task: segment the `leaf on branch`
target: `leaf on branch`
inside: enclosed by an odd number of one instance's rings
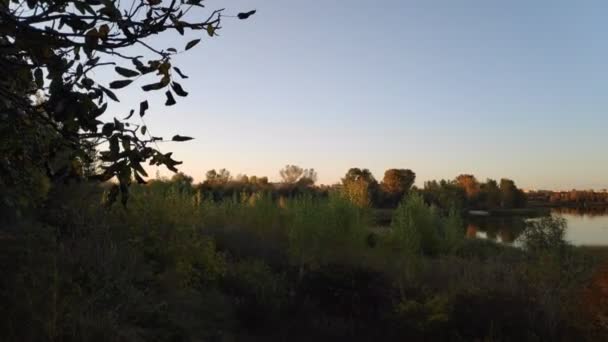
[[[42,69],[38,68],[34,71],[34,74],[35,82],[38,88],[43,88],[44,84],[43,73]]]
[[[100,26],[98,31],[99,37],[101,40],[105,41],[107,40],[110,29],[108,25],[106,24],[104,24]]]
[[[171,91],[168,90],[166,93],[167,101],[166,99],[165,105],[167,106],[171,106],[175,104],[176,102],[171,92]]]
[[[88,59],[86,63],[84,63],[88,66],[94,66],[99,62],[100,58],[101,57],[94,57],[96,58],[92,58]]]
[[[256,10],[252,10],[247,12],[242,13],[238,13],[237,17],[242,20],[247,19],[252,15],[256,13]]]
[[[146,111],[149,107],[147,100],[146,100],[140,103],[140,109],[139,113],[140,117],[142,117],[144,116]]]
[[[94,81],[92,79],[88,78],[84,78],[81,82],[84,87],[88,89],[92,87],[94,85]]]
[[[184,29],[184,27],[182,23],[178,21],[176,21],[174,22],[175,26],[175,29],[183,36],[185,32]]]
[[[144,91],[157,90],[162,89],[167,84],[164,84],[161,82],[157,83],[155,83],[142,86],[142,88]]]
[[[192,140],[195,138],[184,136],[176,135],[172,137],[172,141],[180,142]]]
[[[178,74],[181,78],[185,79],[190,78],[182,72],[178,67],[173,67],[173,68]]]
[[[99,34],[98,30],[94,28],[86,32],[85,39],[85,43],[88,48],[95,48],[98,44]]]
[[[189,50],[190,49],[199,43],[201,39],[196,39],[191,41],[186,44],[185,50]],[[209,26],[211,26],[210,24]]]
[[[102,129],[102,134],[103,134],[108,137],[111,135],[114,130],[114,124],[112,123],[105,123]]]
[[[215,33],[215,29],[216,29],[212,24],[208,24],[206,28],[206,30],[209,36],[213,37]]]
[[[174,81],[173,83],[172,81],[172,88],[177,95],[182,97],[186,97],[188,94],[181,86],[180,84]]]
[[[133,116],[134,112],[134,111],[135,110],[131,109],[129,115],[122,120],[128,120]]]
[[[159,4],[163,1],[159,0],[148,0],[149,5],[154,6]]]
[[[173,53],[177,53],[177,50],[174,48],[169,48],[166,50]]]
[[[141,127],[141,134],[144,135],[146,134],[147,130],[147,125],[146,127],[145,125]]]
[[[163,80],[162,78],[161,82],[166,82],[165,85],[169,82],[167,81],[165,81],[165,77],[169,77],[169,70],[171,66],[171,64],[167,62],[163,62],[165,63],[160,64],[158,68],[158,74],[160,74],[164,75]]]
[[[117,66],[116,68],[115,66],[115,71],[119,74],[125,77],[133,77],[141,75],[139,73],[139,72],[129,69]]]
[[[94,113],[95,117],[98,117],[102,115],[107,109],[107,102],[100,107],[96,109],[98,110],[94,110]]]
[[[110,153],[110,155],[113,160],[117,160],[118,159],[118,155],[120,151],[118,137],[115,135],[109,139]]]
[[[132,80],[118,80],[110,83],[110,88],[115,89],[119,89],[125,87],[131,83],[132,83]]]
[[[106,16],[114,21],[120,19],[122,15],[121,14],[121,13],[112,2],[106,1],[105,3],[105,7],[101,8],[103,9],[98,10],[98,13]]]
[[[120,102],[116,95],[113,92],[106,88],[102,86],[100,86],[100,89],[109,97],[116,102]],[[112,87],[112,83],[116,83],[114,82],[113,81],[110,85],[110,87]],[[118,82],[120,81],[115,81]]]

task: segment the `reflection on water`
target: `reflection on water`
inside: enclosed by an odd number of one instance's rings
[[[608,246],[608,212],[605,207],[602,214],[599,213],[602,211],[596,210],[585,211],[581,210],[575,211],[570,210],[566,211],[562,209],[553,212],[554,215],[560,215],[566,219],[568,223],[568,229],[566,233],[566,240],[576,245],[585,245]]]
[[[550,211],[555,214],[560,214],[564,215],[564,214],[576,216],[596,217],[599,216],[608,216],[608,207],[599,207],[577,208],[572,208],[564,207],[562,208],[554,208]]]
[[[519,216],[507,217],[489,217],[470,217],[467,223],[466,236],[471,238],[475,237],[488,239],[503,243],[511,244],[520,236],[525,229],[525,218]]]
[[[566,240],[575,245],[585,245],[608,246],[608,208],[558,208],[551,211],[551,215],[558,215],[566,219],[568,226],[566,233]],[[488,239],[503,243],[513,244],[525,229],[528,218],[514,216],[512,217],[471,217],[467,218],[466,236],[470,238],[481,238]]]

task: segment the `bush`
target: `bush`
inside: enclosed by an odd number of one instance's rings
[[[439,249],[439,228],[440,224],[439,217],[436,211],[425,204],[421,196],[414,194],[405,198],[399,205],[396,210],[391,224],[392,232],[392,237],[400,249],[411,255],[417,255],[422,254],[431,255],[437,253]]]
[[[567,226],[566,219],[559,217],[549,216],[536,220],[530,220],[528,223],[526,228],[520,238],[525,249],[533,253],[544,252],[562,252],[568,246],[564,239]]]
[[[447,217],[442,217],[441,213],[435,207],[427,205],[419,194],[411,194],[403,199],[396,210],[393,217],[391,225],[392,230],[391,235],[394,246],[402,250],[411,255],[436,255],[440,253],[447,253],[457,248],[462,242],[464,238],[464,225],[459,212],[452,208]]]

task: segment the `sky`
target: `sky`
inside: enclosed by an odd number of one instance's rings
[[[606,134],[608,127],[608,1],[502,1],[474,0],[364,1],[206,0],[207,9],[225,7],[227,15],[256,8],[257,13],[245,22],[225,17],[219,37],[210,38],[202,31],[182,37],[170,33],[150,41],[156,46],[182,48],[190,39],[203,38],[201,43],[172,62],[191,77],[180,82],[190,95],[171,107],[163,107],[164,93],[158,92],[145,119],[151,133],[167,137],[177,133],[197,138],[186,143],[167,143],[160,147],[184,162],[181,170],[201,182],[207,169],[227,168],[234,174],[261,175],[278,181],[280,168],[290,163],[317,170],[320,183],[337,183],[350,167],[369,168],[379,180],[387,168],[408,168],[416,172],[418,185],[429,179],[451,179],[462,173],[472,173],[479,179],[508,177],[521,187],[535,189],[608,188],[608,160]],[[151,94],[140,92],[138,86],[129,86],[111,109],[119,118]]]

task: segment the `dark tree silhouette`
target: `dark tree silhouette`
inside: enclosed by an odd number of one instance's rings
[[[161,153],[157,144],[165,139],[151,135],[144,123],[134,124],[127,121],[134,115],[144,116],[149,106],[146,100],[121,118],[104,123],[100,118],[107,108],[109,101],[119,101],[119,95],[113,91],[137,84],[145,92],[163,91],[167,107],[176,104],[176,97],[188,96],[188,92],[176,81],[189,77],[171,62],[174,55],[190,49],[199,43],[202,36],[184,43],[182,47],[157,47],[153,37],[168,31],[175,31],[182,35],[190,34],[194,31],[202,31],[205,36],[214,37],[221,26],[224,10],[207,11],[199,0],[136,0],[122,3],[118,0],[0,0],[0,69],[3,75],[0,79],[0,123],[2,132],[15,132],[12,137],[3,136],[4,141],[18,140],[15,134],[33,135],[23,141],[28,145],[21,152],[17,146],[14,151],[2,151],[9,159],[13,156],[35,160],[31,163],[21,163],[26,167],[43,168],[53,180],[73,175],[74,160],[87,157],[84,141],[90,141],[96,146],[104,146],[105,150],[98,152],[103,166],[99,173],[91,177],[104,181],[114,177],[118,179],[123,201],[127,200],[128,186],[132,178],[142,183],[147,175],[141,163],[147,161],[152,165],[164,165],[173,172],[180,163],[173,159],[171,153]],[[108,84],[100,84],[92,71],[112,67],[118,78]],[[3,161],[5,169],[20,164],[16,160]],[[251,11],[230,17],[246,19],[256,12]],[[169,141],[186,141],[192,138],[175,135]],[[148,57],[133,54],[144,51]],[[38,96],[41,101],[33,101],[32,96]]]

